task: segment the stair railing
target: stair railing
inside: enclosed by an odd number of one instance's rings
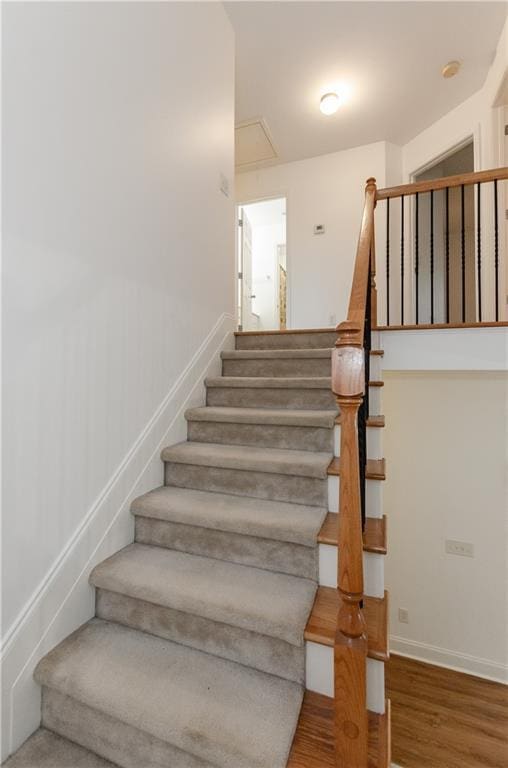
[[[369,178],[366,185],[364,208],[353,277],[347,320],[337,327],[338,337],[332,359],[332,387],[341,413],[338,557],[338,575],[339,609],[334,648],[336,762],[337,768],[366,768],[368,756],[368,721],[366,695],[366,673],[367,651],[366,623],[362,607],[363,593],[363,524],[365,505],[366,428],[368,401],[368,360],[371,320],[376,321],[376,302],[374,235],[374,212],[376,197],[376,179]]]
[[[504,167],[424,181],[378,190],[375,201],[383,201],[378,210],[379,224],[386,228],[386,246],[380,260],[382,298],[379,325],[392,328],[423,328],[474,326],[508,321],[508,308],[506,304],[506,270],[505,211],[508,206],[507,180],[508,167]]]
[[[338,580],[339,606],[334,648],[336,768],[368,768],[368,720],[366,686],[367,646],[366,623],[363,611],[363,528],[365,517],[366,462],[366,429],[368,414],[369,362],[371,328],[461,327],[504,324],[504,290],[508,258],[501,225],[499,191],[508,174],[508,167],[377,190],[375,178],[367,179],[363,215],[355,262],[347,319],[337,327],[338,336],[332,358],[332,389],[340,410],[340,465],[338,551]],[[380,298],[386,326],[379,323],[376,271],[374,210],[378,201],[386,201],[384,225],[386,244],[385,260],[379,262],[384,293]],[[424,297],[428,304],[429,324],[422,315]],[[399,318],[400,325],[393,326],[394,315]],[[395,247],[391,233],[396,229]],[[389,204],[400,198],[398,206]],[[439,285],[441,305],[438,313]]]

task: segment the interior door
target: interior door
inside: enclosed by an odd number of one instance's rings
[[[252,308],[252,299],[255,297],[252,291],[252,228],[244,208],[241,208],[239,218],[239,235],[240,247],[239,272],[240,330],[256,330],[258,324]]]

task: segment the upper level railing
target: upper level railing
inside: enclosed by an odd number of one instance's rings
[[[368,730],[366,690],[367,636],[363,608],[363,518],[365,511],[366,424],[368,413],[368,377],[371,327],[459,326],[504,321],[506,285],[506,227],[504,211],[501,217],[500,186],[508,177],[508,167],[379,190],[374,178],[368,179],[347,318],[338,328],[338,337],[332,359],[332,388],[341,412],[338,559],[339,608],[334,648],[336,761],[338,768],[367,768]],[[386,201],[385,217],[378,218],[377,234],[375,230],[375,209],[378,201]],[[376,238],[386,243],[386,251],[376,264],[375,251]],[[384,285],[379,297],[376,285],[376,271],[379,286]],[[398,226],[397,239],[392,235]]]
[[[380,296],[379,326],[459,325],[508,320],[506,301],[508,288],[505,261],[502,257],[507,247],[505,210],[508,206],[505,181],[508,177],[508,167],[459,175],[378,190],[375,201],[384,201],[377,211],[377,238],[385,247],[378,264]]]

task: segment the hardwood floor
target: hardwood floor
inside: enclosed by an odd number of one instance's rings
[[[393,655],[386,665],[387,695],[392,701],[392,761],[403,768],[508,768],[508,686]]]
[[[334,716],[333,699],[310,691],[306,691],[299,720],[287,766],[287,768],[336,768],[334,740]],[[389,702],[386,715],[377,715],[369,712],[368,719],[368,768],[386,768],[389,764]]]

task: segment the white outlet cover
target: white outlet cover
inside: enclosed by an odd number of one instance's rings
[[[445,540],[445,550],[447,554],[457,555],[461,556],[470,557],[474,557],[474,547],[472,543],[468,542],[464,542],[456,540]]]

